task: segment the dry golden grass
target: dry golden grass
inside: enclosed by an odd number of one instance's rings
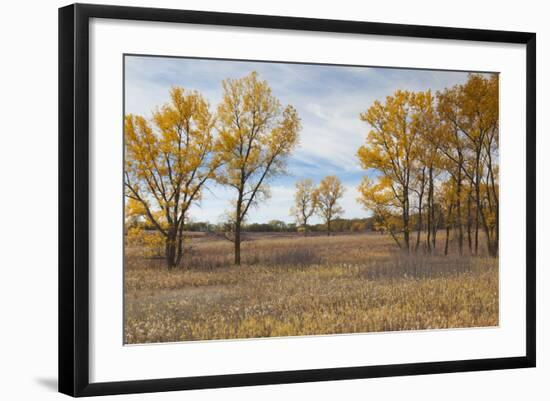
[[[498,259],[485,257],[431,256],[406,255],[398,251],[387,237],[372,234],[330,236],[329,237],[257,236],[243,244],[243,267],[231,266],[231,243],[223,240],[200,238],[193,239],[190,260],[182,269],[167,272],[161,260],[148,260],[140,257],[135,249],[128,249],[125,273],[125,343],[136,343],[346,333],[494,326],[498,324]]]

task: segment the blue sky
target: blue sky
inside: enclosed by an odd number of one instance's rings
[[[125,56],[125,112],[150,117],[153,109],[167,102],[170,87],[178,86],[199,91],[208,99],[213,111],[221,98],[221,83],[222,79],[243,77],[253,71],[258,71],[260,78],[268,80],[274,94],[283,105],[292,104],[297,110],[302,122],[299,145],[288,161],[289,175],[277,178],[270,183],[271,198],[249,212],[248,222],[265,222],[275,219],[292,222],[289,210],[293,203],[294,182],[309,177],[317,183],[326,175],[337,175],[346,187],[344,198],[340,202],[345,211],[344,218],[365,217],[369,215],[356,201],[358,184],[366,173],[360,167],[355,155],[359,146],[363,144],[370,127],[359,119],[359,114],[367,109],[377,99],[382,100],[397,89],[435,91],[467,81],[467,73],[461,72],[338,66],[175,58],[139,56]],[[230,209],[230,201],[234,196],[231,190],[212,183],[200,204],[193,207],[189,215],[194,221],[220,222],[226,211]],[[321,221],[316,217],[312,223]]]

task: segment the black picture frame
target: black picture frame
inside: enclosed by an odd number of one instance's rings
[[[532,33],[379,23],[196,11],[79,4],[59,8],[59,391],[72,396],[84,396],[181,390],[351,379],[534,367],[536,363],[536,290],[535,286],[536,274],[535,246],[536,242],[535,166],[536,124],[536,34]],[[212,25],[393,36],[524,44],[526,48],[526,203],[526,352],[524,356],[488,359],[460,360],[388,365],[254,373],[113,382],[89,383],[89,193],[89,102],[89,22],[91,18],[167,22]]]

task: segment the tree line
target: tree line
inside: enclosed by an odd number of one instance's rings
[[[172,269],[180,264],[184,255],[185,230],[191,225],[188,214],[190,207],[202,199],[210,181],[230,188],[234,194],[231,210],[223,227],[223,236],[234,244],[234,263],[239,266],[243,229],[255,230],[245,222],[250,209],[269,197],[269,182],[286,172],[286,162],[298,143],[301,121],[293,105],[282,106],[265,80],[261,80],[255,71],[245,77],[222,81],[222,100],[214,110],[199,92],[173,86],[170,92],[170,101],[153,112],[151,118],[131,114],[125,115],[125,163],[124,180],[127,221],[143,219],[163,237],[166,265]],[[426,233],[425,245],[429,249],[435,248],[437,229],[444,222],[447,229],[447,244],[450,227],[458,228],[461,254],[466,231],[470,250],[477,254],[480,228],[484,230],[490,254],[498,254],[498,81],[496,77],[486,78],[480,75],[470,75],[468,82],[437,93],[398,91],[383,103],[376,101],[360,118],[372,128],[357,155],[362,167],[374,173],[375,179],[365,177],[359,189],[361,196],[358,201],[373,214],[370,220],[374,229],[389,233],[401,248],[418,250],[422,231]],[[320,225],[307,224],[312,215],[319,216],[328,235],[334,230],[341,231],[343,210],[338,202],[344,194],[344,187],[336,176],[327,176],[316,186],[308,179],[297,182],[293,208],[290,212],[296,219],[295,229],[306,234]],[[417,232],[415,244],[410,240],[414,222]]]
[[[498,144],[499,136],[498,77],[495,73],[487,77],[480,74],[470,74],[466,83],[442,90],[433,95],[431,91],[413,92],[398,90],[382,102],[377,101],[359,117],[371,127],[366,142],[356,153],[362,167],[374,174],[375,178],[365,177],[359,188],[360,196],[359,200],[365,208],[373,212],[379,227],[389,233],[399,247],[407,251],[418,250],[422,242],[428,252],[435,252],[437,230],[443,221],[446,232],[444,253],[448,253],[450,230],[455,229],[458,233],[459,254],[463,254],[467,243],[468,252],[477,256],[482,232],[489,255],[498,256],[499,215]],[[413,225],[412,212],[418,216]],[[411,235],[416,230],[416,239]]]
[[[286,222],[282,220],[273,219],[263,223],[245,223],[242,227],[243,232],[258,233],[322,233],[326,236],[327,230],[326,223],[309,224],[305,227],[295,222]],[[362,233],[372,231],[377,231],[376,224],[374,217],[356,218],[343,218],[339,217],[331,221],[331,233]],[[229,222],[212,223],[207,221],[188,221],[185,226],[185,230],[190,237],[190,233],[205,233],[216,234],[225,233],[230,230]],[[126,230],[137,229],[144,232],[157,232],[156,228],[146,220],[137,218],[127,219]]]

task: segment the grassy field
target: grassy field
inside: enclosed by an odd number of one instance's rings
[[[147,259],[140,256],[138,249],[129,246],[126,251],[125,282],[125,343],[136,343],[304,335],[495,326],[498,322],[498,259],[486,257],[406,255],[399,251],[389,237],[372,234],[303,237],[292,234],[255,234],[242,244],[242,267],[232,266],[232,244],[226,240],[208,236],[195,236],[190,241],[189,257],[181,269],[168,271],[161,260]]]

